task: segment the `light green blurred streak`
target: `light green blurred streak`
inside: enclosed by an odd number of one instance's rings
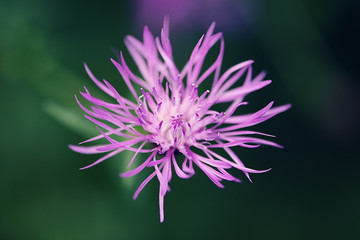
[[[99,132],[94,127],[90,126],[88,121],[78,112],[71,109],[52,102],[46,101],[43,106],[44,111],[60,123],[70,130],[83,136],[88,138],[99,134]]]
[[[79,113],[71,109],[52,102],[47,101],[43,107],[44,111],[65,127],[74,132],[86,138],[90,138],[99,135],[99,133],[94,126],[91,126],[87,120]],[[124,172],[128,170],[127,165],[133,156],[134,153],[129,151],[125,151],[113,157],[110,163],[111,176],[118,176],[119,171]],[[125,178],[120,181],[123,187],[127,189],[134,189],[135,178]],[[119,177],[115,177],[113,181],[119,182]],[[120,140],[125,140],[122,136]]]
[[[36,23],[42,17],[27,10],[33,6],[25,4],[20,4],[14,3],[6,6],[0,2],[0,36],[3,36],[0,42],[0,75],[10,84],[22,86],[31,86],[48,100],[42,106],[43,110],[66,128],[86,138],[90,138],[99,135],[99,133],[94,126],[87,121],[78,110],[73,109],[66,107],[74,104],[74,100],[73,96],[75,92],[83,87],[82,81],[80,76],[72,72],[63,65],[50,50],[56,50],[56,48],[50,46],[56,45],[56,39],[51,39],[45,29],[37,28]],[[131,151],[125,151],[113,157],[110,162],[111,174],[116,182],[120,182],[126,189],[133,189],[135,178],[119,179],[118,173],[129,170],[126,167],[133,155]],[[99,90],[90,85],[88,88],[92,93],[102,95]]]

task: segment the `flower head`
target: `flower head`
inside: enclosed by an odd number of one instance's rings
[[[134,99],[130,100],[120,95],[106,80],[98,81],[85,64],[86,71],[95,84],[103,91],[115,100],[111,103],[101,100],[91,95],[87,89],[80,94],[93,105],[90,110],[86,108],[76,99],[79,105],[86,113],[85,117],[97,125],[99,135],[80,144],[101,139],[108,140],[107,144],[91,146],[69,146],[73,151],[86,154],[108,153],[83,169],[93,166],[125,150],[135,152],[128,166],[132,165],[139,154],[146,154],[146,160],[130,171],[121,174],[122,177],[131,177],[147,167],[153,168],[153,172],[147,177],[134,194],[134,200],[147,183],[156,176],[160,184],[159,191],[160,221],[164,221],[164,197],[168,190],[173,170],[179,178],[189,178],[195,173],[194,164],[200,169],[218,186],[222,188],[221,180],[240,181],[227,171],[231,168],[236,168],[243,172],[250,181],[249,173],[261,173],[269,170],[254,170],[246,167],[231,148],[236,147],[255,148],[261,145],[282,146],[255,136],[272,136],[267,134],[243,129],[262,122],[288,109],[290,104],[272,108],[273,102],[252,114],[235,115],[235,111],[240,109],[248,103],[243,101],[246,95],[269,84],[271,80],[263,80],[265,74],[261,73],[255,77],[252,76],[252,61],[247,61],[234,65],[222,74],[220,72],[224,49],[224,41],[221,33],[214,33],[215,22],[211,25],[206,34],[202,36],[194,48],[188,61],[180,72],[176,66],[172,54],[172,49],[169,39],[169,20],[165,18],[161,36],[154,38],[148,28],[144,28],[143,42],[129,36],[125,38],[125,43],[140,72],[140,77],[128,68],[121,51],[119,61],[111,60],[121,75]],[[219,41],[220,48],[217,58],[207,69],[203,69],[203,63],[209,50]],[[209,81],[212,77],[212,88],[199,94],[198,86],[204,81]],[[222,112],[217,112],[212,107],[219,103],[227,103],[228,107]],[[222,148],[226,153],[226,157],[217,153],[216,148]],[[234,84],[244,77],[243,83],[235,88]]]

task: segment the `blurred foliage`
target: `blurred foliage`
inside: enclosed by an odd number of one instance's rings
[[[237,153],[247,166],[259,169],[272,168],[272,172],[253,176],[254,184],[225,183],[226,189],[218,189],[200,171],[188,181],[174,177],[170,185],[172,190],[165,198],[165,222],[160,224],[158,218],[158,183],[153,179],[136,200],[132,201],[132,194],[150,171],[128,179],[120,179],[117,173],[122,172],[132,157],[132,153],[127,152],[110,159],[95,167],[82,171],[77,170],[91,163],[99,157],[76,154],[67,148],[67,144],[75,144],[97,134],[96,128],[85,119],[73,96],[83,89],[84,84],[95,96],[107,97],[94,86],[83,69],[83,61],[87,62],[96,76],[107,79],[119,89],[125,89],[120,77],[108,59],[113,56],[110,48],[125,49],[122,39],[128,34],[141,38],[137,8],[141,1],[80,2],[55,0],[13,1],[0,0],[0,122],[1,130],[0,146],[0,239],[180,239],[241,239],[360,239],[358,224],[360,194],[359,190],[358,161],[359,84],[358,80],[359,28],[356,17],[359,6],[351,0],[326,2],[305,0],[284,1],[236,1],[239,9],[244,3],[251,11],[249,22],[244,16],[234,16],[245,21],[240,28],[215,29],[224,32],[225,50],[223,69],[246,59],[255,59],[255,73],[265,69],[273,83],[267,88],[249,96],[250,109],[256,109],[275,99],[276,104],[292,103],[293,107],[290,111],[253,129],[277,135],[277,141],[285,146],[284,150],[263,147],[259,149],[238,149]],[[174,54],[180,66],[185,62],[197,40],[206,29],[199,30],[190,24],[187,31],[178,31],[170,25]],[[150,28],[155,36],[161,31],[154,26]],[[125,50],[125,59],[131,59]],[[129,60],[130,68],[135,65]]]

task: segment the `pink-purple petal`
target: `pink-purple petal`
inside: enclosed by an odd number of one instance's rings
[[[137,174],[143,170],[147,165],[152,158],[157,152],[158,151],[154,151],[148,158],[148,159],[144,161],[141,165],[136,168],[124,173],[121,173],[120,176],[125,178],[133,176]]]

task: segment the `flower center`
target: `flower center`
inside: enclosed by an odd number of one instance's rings
[[[185,151],[185,146],[196,146],[199,141],[212,141],[218,136],[213,133],[211,129],[206,129],[206,125],[213,123],[224,115],[210,110],[204,112],[202,108],[204,105],[204,98],[209,91],[205,91],[199,98],[197,92],[197,87],[193,86],[194,89],[190,95],[180,96],[179,93],[179,89],[171,94],[173,97],[168,97],[167,90],[162,97],[153,89],[153,96],[156,101],[156,103],[150,94],[142,90],[143,94],[138,101],[138,107],[136,111],[138,115],[140,123],[145,131],[149,132],[148,140],[160,146],[160,150],[159,153],[163,153],[171,148],[175,148],[181,151]],[[170,88],[175,89],[176,86]]]
[[[191,124],[187,121],[189,121],[183,113],[173,114],[174,115],[166,114],[161,114],[157,117],[161,117],[159,127],[159,131],[156,138],[161,146],[163,151],[165,151],[171,147],[175,147],[181,150],[187,142],[191,133]]]
[[[171,120],[172,118],[171,122],[171,126],[172,125],[174,130],[176,130],[178,128],[182,127],[183,123],[182,118],[183,114],[178,114],[178,116],[177,114],[175,118],[175,116],[170,116]]]

